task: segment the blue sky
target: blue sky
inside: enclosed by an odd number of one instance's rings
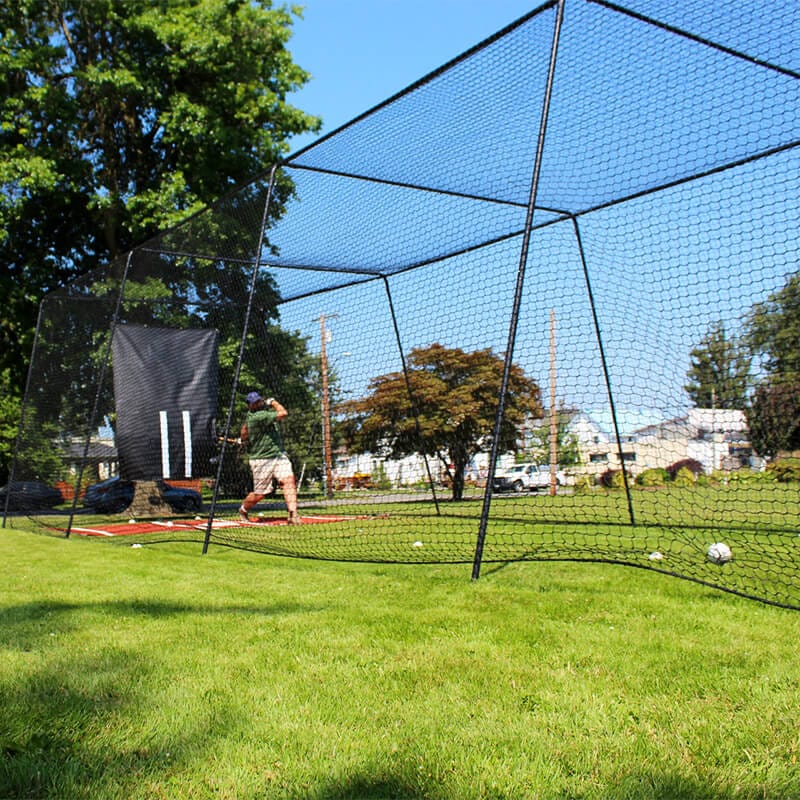
[[[290,97],[290,102],[305,111],[323,117],[323,134],[330,132],[399,91],[536,7],[534,0],[490,0],[486,2],[471,0],[305,0],[302,20],[296,20],[289,47],[296,63],[312,74],[312,79],[306,87]],[[313,141],[317,137],[305,135],[292,140],[293,151]]]
[[[689,401],[683,390],[690,352],[717,319],[736,335],[746,310],[783,284],[784,277],[796,268],[794,233],[800,221],[794,182],[798,156],[791,153],[753,168],[666,191],[653,198],[598,213],[585,221],[584,233],[618,407],[659,408],[665,417],[681,414]],[[307,87],[290,97],[291,104],[323,118],[325,135],[400,91],[539,5],[531,0],[497,0],[485,3],[443,0],[308,0],[289,47],[296,62],[314,76]],[[589,411],[607,402],[583,280],[569,230],[559,228],[537,237],[532,252],[514,359],[544,388],[548,380],[548,311],[555,308],[559,322],[559,400]],[[491,347],[498,353],[505,349],[513,284],[504,284],[485,268],[486,264],[516,263],[518,241],[501,252],[485,252],[459,262],[456,281],[451,270],[416,270],[391,282],[406,350],[436,341],[465,349]],[[346,394],[361,395],[369,378],[398,368],[396,344],[382,286],[377,283],[355,290],[322,294],[283,306],[282,323],[309,336],[311,350],[319,348],[319,315],[331,316],[329,352]],[[747,28],[734,3],[722,4],[720,36],[732,20]],[[637,161],[620,159],[622,180],[630,178]],[[601,151],[587,147],[582,157],[599,166]],[[786,94],[787,129],[798,111]],[[292,142],[294,152],[313,141],[316,136],[302,136]],[[749,94],[750,68],[743,83],[726,82]],[[676,80],[672,88],[685,95],[690,81]],[[749,115],[760,134],[766,127],[758,114]],[[626,144],[616,139],[611,153],[625,152]],[[573,132],[586,137],[580,114]],[[715,115],[698,116],[705,131]],[[601,172],[574,169],[581,179]],[[784,42],[777,52],[791,51]],[[669,138],[667,129],[653,131]],[[634,114],[630,132],[636,135]],[[726,66],[741,67],[735,59]],[[575,88],[567,81],[567,95]]]

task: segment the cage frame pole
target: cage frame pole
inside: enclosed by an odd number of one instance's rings
[[[220,484],[236,400],[241,370],[253,306],[259,272],[262,261],[262,253],[269,217],[271,202],[274,190],[276,175],[281,165],[279,161],[274,163],[269,172],[269,177],[258,241],[255,254],[253,270],[243,324],[230,398],[217,468],[217,472],[201,554],[207,554],[219,495]]]
[[[79,497],[79,491],[91,441],[92,428],[95,422],[100,401],[100,396],[104,385],[106,373],[111,356],[114,335],[119,323],[120,312],[126,285],[135,251],[135,249],[128,252],[114,311],[111,321],[109,338],[105,350],[98,380],[93,406],[87,424],[85,436],[83,454],[75,484],[73,500],[65,533],[65,539],[70,536]]]
[[[386,292],[396,340],[400,356],[406,387],[415,421],[415,425],[419,444],[422,445],[422,437],[419,419],[419,410],[411,384],[407,363],[401,338],[388,278],[384,275],[382,276]],[[420,448],[423,458],[437,516],[441,513],[438,499],[427,454]]]
[[[560,36],[563,20],[565,0],[557,0],[547,79],[542,106],[536,150],[519,260],[506,349],[496,417],[487,473],[487,477],[473,563],[472,580],[479,579],[491,503],[493,479],[496,467],[505,408],[523,291],[535,208],[551,99],[553,89]]]
[[[20,418],[17,428],[17,433],[8,484],[8,490],[5,497],[3,512],[2,528],[6,528],[6,523],[10,501],[12,483],[14,479],[25,420],[25,414],[28,403],[31,384],[31,377],[32,371],[29,366],[27,373],[24,393],[20,411]],[[40,302],[38,311],[33,343],[31,349],[30,365],[32,366],[35,361],[41,326],[43,307],[46,298]]]
[[[616,407],[600,325],[586,257],[577,217],[573,215],[571,218],[578,248],[589,302],[592,316],[609,403],[617,446],[617,452],[621,467],[631,526],[636,526],[636,522],[628,473],[623,456],[621,438]]]

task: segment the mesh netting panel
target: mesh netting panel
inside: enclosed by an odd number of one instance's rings
[[[51,528],[128,544],[180,540],[307,558],[388,562],[474,564],[523,560],[605,561],[652,569],[779,605],[800,609],[800,493],[795,473],[773,469],[777,453],[760,453],[751,440],[748,410],[758,384],[797,385],[762,353],[750,364],[749,392],[732,402],[720,384],[703,403],[686,389],[694,351],[715,331],[744,343],[755,308],[783,295],[798,279],[796,249],[800,116],[800,14],[795,3],[690,5],[664,0],[612,4],[571,0],[545,4],[475,48],[131,254],[44,301],[14,469],[16,480],[60,480],[67,502],[34,515]],[[145,489],[118,479],[115,331],[127,325],[154,332],[214,330],[217,343],[215,418],[199,448],[208,447],[200,472],[162,470]],[[288,526],[281,487],[263,497],[247,521],[239,520],[238,507],[253,485],[240,438],[248,391],[276,397],[290,412],[280,426],[299,489],[301,526]],[[142,433],[141,449],[165,448],[163,436]],[[147,362],[139,402],[146,406]],[[169,431],[182,424],[164,416]]]

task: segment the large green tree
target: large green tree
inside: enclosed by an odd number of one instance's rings
[[[748,342],[763,371],[763,375],[757,386],[747,410],[747,417],[753,445],[760,454],[773,459],[782,452],[800,450],[800,272],[796,272],[788,278],[783,287],[769,296],[766,301],[753,305],[748,320]]]
[[[756,452],[767,458],[772,459],[784,452],[800,451],[800,381],[793,380],[779,381],[764,380],[755,390],[752,401],[746,410],[751,442]]]
[[[181,220],[243,180],[261,172],[287,149],[290,136],[318,128],[319,121],[286,103],[287,96],[306,82],[309,75],[293,62],[287,47],[296,10],[272,6],[271,0],[18,0],[0,5],[0,295],[4,309],[0,332],[0,369],[9,368],[16,385],[22,385],[39,301],[44,293],[130,249],[156,232]]]
[[[712,325],[698,345],[690,352],[691,366],[687,373],[688,382],[684,387],[695,407],[706,408],[742,409],[746,405],[750,366],[752,358],[746,347],[735,338],[727,335],[723,323],[719,321]]]
[[[794,376],[800,376],[800,271],[790,276],[783,287],[769,296],[766,301],[753,305],[748,320],[748,342],[753,353],[760,357],[762,366],[768,375],[781,376],[785,379]]]
[[[463,497],[465,469],[474,455],[489,445],[494,427],[504,363],[502,358],[488,349],[469,352],[433,344],[427,347],[413,349],[407,358],[407,373],[396,372],[372,378],[367,397],[342,404],[337,410],[344,416],[343,425],[351,448],[396,457],[419,453],[439,459],[451,481],[453,500]],[[515,449],[522,424],[530,416],[541,416],[540,389],[516,364],[511,370],[500,444],[501,450]]]

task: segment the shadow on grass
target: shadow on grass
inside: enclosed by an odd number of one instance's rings
[[[214,605],[169,603],[143,600],[109,601],[93,603],[34,602],[3,608],[0,612],[0,646],[17,648],[26,652],[54,635],[56,630],[61,633],[78,628],[70,619],[76,612],[97,611],[114,619],[127,616],[140,616],[155,619],[181,615],[229,615],[246,614],[254,617],[263,616],[277,616],[318,611],[323,608],[293,603],[278,603],[271,605]]]
[[[169,797],[170,782],[180,776],[173,797],[210,797],[212,791],[205,782],[204,764],[215,757],[218,745],[241,728],[242,698],[219,689],[213,681],[198,687],[210,700],[190,713],[176,708],[170,725],[155,729],[141,719],[162,700],[164,673],[155,661],[133,648],[102,648],[89,653],[81,649],[79,640],[69,652],[45,652],[53,632],[79,626],[78,613],[93,609],[154,619],[187,614],[259,614],[273,616],[307,611],[307,607],[295,604],[214,606],[140,601],[82,604],[47,602],[21,604],[0,612],[0,630],[7,650],[35,651],[26,677],[9,676],[0,686],[0,796],[50,799],[143,797],[142,786],[152,785],[154,797]],[[303,800],[457,800],[461,797],[515,800],[526,795],[568,800],[579,797],[596,800],[779,800],[793,795],[764,785],[754,776],[751,786],[707,785],[654,765],[649,771],[627,771],[619,765],[620,778],[612,785],[576,772],[561,777],[551,792],[529,795],[505,786],[470,786],[467,792],[460,793],[437,756],[433,751],[420,770],[419,757],[409,756],[392,771],[364,769],[349,779],[337,781],[319,775],[305,791],[290,796]],[[267,786],[261,796],[290,797],[286,793],[270,794]]]
[[[196,767],[197,753],[210,754],[215,738],[240,724],[240,703],[235,696],[208,688],[200,690],[214,693],[213,712],[197,713],[175,708],[176,725],[154,729],[130,741],[125,732],[128,717],[137,726],[150,708],[157,708],[169,691],[159,659],[170,655],[160,650],[153,656],[139,650],[134,639],[129,646],[108,645],[101,636],[82,648],[81,628],[113,625],[126,617],[151,621],[178,616],[229,615],[233,621],[242,613],[250,618],[283,616],[318,610],[306,605],[290,603],[255,605],[207,605],[137,600],[90,603],[29,602],[0,610],[0,645],[7,656],[27,665],[25,676],[7,673],[0,686],[0,798],[24,797],[47,798],[114,798],[130,796],[133,788],[149,780],[157,783],[176,770],[191,773]],[[76,644],[65,651],[58,642],[76,630]],[[146,624],[140,635],[145,642],[149,636]]]
[[[502,788],[495,786],[474,786],[465,795],[438,783],[433,777],[415,773],[410,769],[393,775],[357,776],[341,784],[323,786],[302,796],[302,800],[457,800],[461,797],[497,800],[520,800],[525,797],[541,797],[550,800],[573,800],[577,797],[598,800],[735,800],[784,800],[785,795],[765,793],[763,788],[748,790],[740,785],[727,787],[705,785],[697,780],[677,775],[669,771],[635,772],[625,777],[616,785],[598,785],[595,779],[593,790],[587,790],[583,776],[575,775],[573,788],[555,789],[546,793]]]

